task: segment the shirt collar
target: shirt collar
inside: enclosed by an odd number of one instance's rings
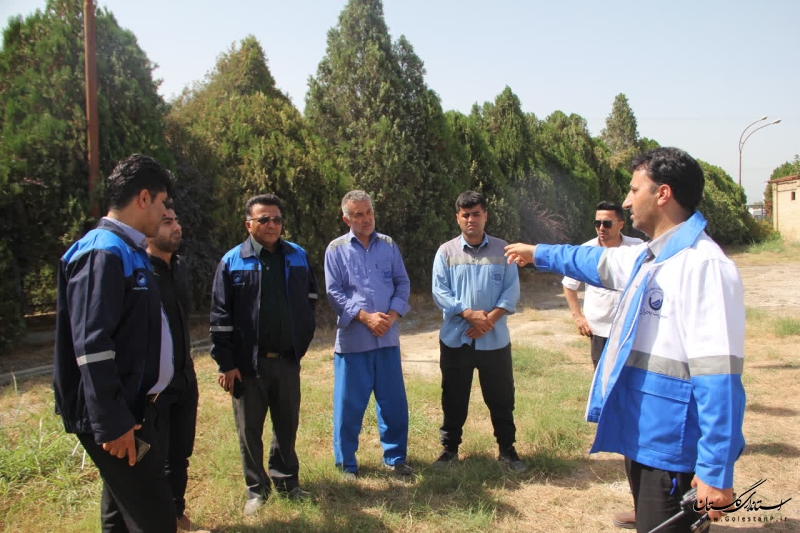
[[[254,252],[254,254],[258,257],[260,257],[261,252],[263,248],[263,246],[254,239],[251,234],[250,238],[249,236]]]
[[[671,228],[657,238],[648,242],[647,246],[653,257],[658,257],[670,239],[686,222],[683,222]]]
[[[354,239],[360,243],[360,241],[358,238],[351,229],[348,233],[349,240],[351,243]],[[370,234],[369,243],[371,245],[377,237],[377,230],[372,230],[374,231]]]
[[[479,249],[488,244],[488,235],[484,231],[484,236],[482,242],[477,246],[473,246],[468,243],[464,238],[463,233],[461,234],[460,239],[462,250],[466,246],[473,250],[481,250]]]
[[[147,239],[145,235],[132,227],[118,220],[105,216],[103,219],[112,223],[119,227],[125,234],[128,238],[138,246],[143,249],[147,249]]]
[[[255,256],[260,257],[261,251],[265,248],[261,244],[256,241],[251,235],[249,238],[254,251]],[[282,251],[284,248],[282,239],[279,239],[278,244],[276,251]]]

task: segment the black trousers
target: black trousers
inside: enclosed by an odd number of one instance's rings
[[[300,385],[300,364],[293,358],[282,357],[273,359],[258,357],[258,376],[243,376],[243,394],[239,399],[233,398],[233,408],[239,440],[243,471],[247,488],[247,498],[251,499],[268,496],[271,489],[270,478],[279,492],[287,492],[298,486],[299,463],[295,449],[296,436],[299,423],[299,412],[301,396]],[[264,468],[263,459],[264,452],[262,438],[267,412],[271,415],[273,430],[268,462],[269,476]]]
[[[590,349],[591,357],[595,370],[599,363],[603,350],[608,339],[607,337],[602,337],[597,335],[593,335],[590,339]]]
[[[625,462],[626,472],[634,499],[637,533],[647,533],[681,511],[680,502],[684,494],[690,490],[694,473],[681,473],[671,472],[643,465],[626,457]],[[690,513],[682,519],[669,527],[659,531],[659,533],[689,533],[692,525],[701,516],[696,513]]]
[[[515,442],[516,429],[513,416],[514,404],[514,385],[511,354],[511,344],[496,350],[476,350],[472,345],[463,345],[458,348],[448,347],[440,341],[440,367],[442,374],[442,407],[444,418],[440,431],[440,441],[443,447],[455,451],[462,442],[462,429],[467,417],[474,369],[477,369],[484,401],[489,409],[495,437],[500,448],[507,448]]]
[[[171,492],[164,469],[165,453],[161,432],[164,428],[161,410],[156,404],[147,403],[142,428],[135,435],[151,445],[150,449],[134,467],[129,466],[127,457],[120,459],[111,455],[95,442],[93,434],[77,434],[78,438],[97,467],[103,480],[103,487],[101,499],[101,510],[102,532],[107,533],[172,533],[176,531],[177,525],[175,509]]]
[[[165,440],[163,445],[166,452],[166,465],[165,470],[172,492],[178,518],[183,515],[186,507],[185,496],[188,480],[189,459],[192,455],[195,438],[198,401],[198,389],[197,380],[192,361],[188,359],[183,371],[176,375],[165,390],[158,397],[157,401],[163,412],[163,424],[166,430],[161,432]]]

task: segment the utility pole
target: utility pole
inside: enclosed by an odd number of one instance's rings
[[[95,11],[93,0],[84,0],[84,33],[86,104],[87,133],[88,137],[87,141],[89,170],[88,193],[90,205],[90,214],[95,219],[99,217],[99,208],[95,196],[96,187],[99,181],[99,133],[97,95],[97,76],[95,30]]]

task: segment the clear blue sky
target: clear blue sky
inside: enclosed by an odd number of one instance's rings
[[[427,84],[441,96],[443,108],[469,112],[472,104],[494,99],[507,84],[520,97],[524,110],[543,118],[556,110],[584,116],[593,135],[599,135],[616,94],[625,92],[637,118],[640,135],[687,150],[692,155],[724,168],[736,180],[738,169],[738,140],[745,126],[764,115],[783,121],[753,134],[743,151],[742,180],[750,202],[761,200],[765,182],[774,168],[800,153],[800,69],[796,60],[800,47],[800,2],[793,0],[674,0],[670,2],[599,1],[566,1],[384,0],[385,18],[393,39],[405,34],[427,67]],[[327,31],[335,25],[346,0],[233,0],[219,3],[205,0],[94,0],[114,13],[121,26],[131,29],[152,61],[160,66],[154,74],[163,80],[160,92],[168,99],[195,81],[202,80],[219,54],[250,33],[255,35],[265,49],[276,84],[303,110],[307,83],[325,52]],[[26,15],[45,5],[45,0],[0,0],[0,20],[5,28],[9,15]]]

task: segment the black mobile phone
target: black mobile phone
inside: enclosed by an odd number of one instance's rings
[[[238,379],[234,378],[234,381],[233,390],[232,394],[234,398],[239,399],[242,395],[244,391],[244,386],[242,381]]]
[[[135,437],[136,457],[136,463],[140,462],[144,456],[150,449],[150,445],[139,437]]]

